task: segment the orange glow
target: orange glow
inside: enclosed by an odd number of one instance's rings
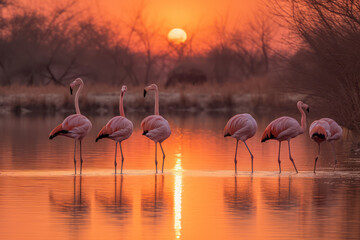
[[[183,29],[179,28],[175,28],[171,30],[170,30],[168,34],[168,38],[169,42],[176,44],[180,44],[185,42],[187,38],[187,34],[186,33]]]
[[[219,25],[226,25],[227,30],[241,29],[248,25],[248,21],[255,15],[255,17],[260,6],[259,0],[248,1],[246,0],[200,0],[195,1],[191,0],[178,1],[156,0],[149,1],[137,0],[132,1],[120,0],[87,1],[83,0],[78,0],[75,8],[82,10],[81,14],[84,18],[87,15],[95,16],[96,21],[100,23],[107,22],[117,33],[117,35],[124,39],[128,39],[131,32],[130,28],[134,22],[138,13],[141,12],[141,20],[138,25],[143,26],[152,38],[152,46],[156,50],[163,50],[162,48],[167,45],[163,40],[168,40],[167,36],[169,29],[178,28],[186,29],[188,39],[191,37],[193,49],[197,51],[202,51],[208,49],[208,45],[214,43],[219,40],[218,31]],[[53,1],[47,0],[33,0],[29,1],[21,0],[27,9],[36,9],[46,14],[54,7]],[[131,47],[139,48],[137,40],[133,36],[134,42]],[[62,1],[58,1],[55,6],[63,6]]]
[[[0,190],[0,239],[27,239],[32,236],[37,239],[87,239],[111,239],[120,235],[122,239],[142,239],[146,238],[167,239],[293,239],[314,238],[339,239],[345,235],[356,240],[360,233],[358,213],[360,209],[358,176],[349,178],[349,171],[326,172],[315,175],[310,172],[317,147],[304,133],[292,141],[293,155],[301,172],[295,175],[285,146],[282,150],[284,174],[277,174],[277,141],[260,144],[262,131],[258,130],[258,134],[248,142],[256,157],[254,161],[255,173],[250,175],[250,158],[245,146],[239,144],[238,161],[239,176],[235,178],[233,162],[235,139],[223,138],[222,129],[228,118],[224,116],[213,117],[206,121],[200,121],[210,116],[200,115],[184,117],[168,116],[173,135],[163,144],[166,155],[164,174],[154,175],[154,143],[142,135],[137,127],[132,136],[123,143],[125,159],[124,176],[113,177],[114,142],[109,140],[95,143],[96,131],[92,131],[84,141],[84,176],[73,177],[73,142],[59,137],[50,142],[47,137],[55,122],[59,122],[62,116],[40,117],[10,117],[2,119],[4,126],[0,152],[1,159]],[[318,166],[325,168],[332,162],[331,151],[323,152]],[[108,121],[108,116],[92,117],[94,129],[99,129]],[[257,117],[259,129],[264,129],[269,120]],[[142,118],[129,114],[134,126],[139,126]],[[339,142],[338,149],[346,147]],[[351,225],[342,225],[343,221]],[[25,129],[30,134],[24,135]]]

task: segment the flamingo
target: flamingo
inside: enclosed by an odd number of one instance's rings
[[[251,158],[251,168],[253,173],[253,155],[250,150],[246,143],[246,140],[254,136],[257,130],[257,125],[256,121],[250,114],[246,113],[244,114],[238,114],[232,117],[227,123],[224,130],[224,137],[230,136],[236,139],[236,146],[234,164],[235,162],[235,173],[237,173],[237,158],[236,160],[239,139],[240,140],[245,144],[245,145],[250,154]]]
[[[92,125],[88,118],[81,114],[80,112],[78,100],[79,100],[79,95],[84,85],[84,84],[81,78],[76,78],[70,85],[70,91],[71,95],[74,87],[79,86],[75,96],[75,104],[76,114],[73,114],[64,119],[64,121],[51,131],[50,136],[49,134],[49,139],[52,139],[58,135],[72,138],[75,140],[74,149],[74,163],[75,175],[76,173],[76,142],[78,139],[80,146],[80,174],[82,174],[82,164],[83,164],[81,143],[83,138],[91,131]]]
[[[156,174],[157,172],[157,145],[158,141],[163,154],[162,172],[163,174],[165,155],[161,143],[168,138],[171,134],[170,127],[168,121],[159,115],[159,100],[158,87],[156,84],[152,84],[144,89],[144,98],[148,91],[155,91],[155,106],[154,115],[151,115],[142,120],[141,125],[142,130],[144,135],[155,142],[155,158]]]
[[[120,97],[119,106],[120,116],[113,117],[101,130],[98,135],[96,139],[96,143],[99,139],[105,138],[109,138],[115,141],[115,158],[114,163],[115,169],[115,173],[116,175],[116,170],[117,164],[116,160],[117,150],[117,144],[119,143],[121,154],[122,159],[121,162],[121,175],[123,171],[123,165],[124,159],[121,144],[122,141],[128,139],[131,135],[133,131],[133,123],[125,117],[125,115],[123,105],[123,98],[126,91],[127,93],[127,86],[123,85],[121,90]]]
[[[310,126],[309,131],[310,138],[317,143],[318,143],[318,153],[315,159],[314,170],[314,174],[316,170],[316,164],[320,154],[320,145],[323,141],[327,141],[331,143],[331,146],[332,152],[334,156],[334,170],[335,170],[337,162],[334,148],[334,144],[333,142],[340,139],[342,135],[342,129],[333,119],[327,118],[323,118],[319,120],[315,120]]]
[[[278,161],[279,167],[279,171],[281,174],[281,164],[280,157],[281,141],[288,140],[289,157],[297,173],[298,171],[291,155],[290,144],[290,140],[301,134],[305,132],[306,126],[306,115],[303,109],[306,109],[309,113],[309,108],[307,104],[305,104],[301,101],[297,101],[297,107],[301,114],[301,127],[298,122],[298,121],[291,117],[285,116],[276,119],[271,122],[266,128],[262,136],[261,142],[264,142],[270,139],[278,140],[279,144]]]

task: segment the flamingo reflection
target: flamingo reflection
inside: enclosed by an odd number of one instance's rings
[[[59,193],[54,193],[50,189],[49,196],[49,200],[51,208],[57,212],[66,214],[69,218],[69,225],[73,226],[86,224],[86,220],[88,220],[88,215],[90,211],[90,205],[87,199],[82,193],[82,178],[83,177],[79,176],[79,186],[77,189],[77,178],[78,177],[74,176],[73,181],[73,192],[71,197],[67,195],[63,195]]]
[[[96,194],[96,199],[104,208],[106,213],[108,213],[114,216],[118,219],[121,220],[126,219],[131,215],[132,209],[132,202],[126,196],[126,194],[123,189],[124,187],[124,176],[120,175],[120,183],[117,182],[117,178],[115,175],[114,180],[114,186],[115,188],[113,197],[110,197],[105,194]]]
[[[224,202],[228,209],[228,212],[236,215],[237,216],[242,216],[245,214],[252,214],[256,206],[256,201],[254,197],[253,181],[253,177],[247,178],[243,178],[239,179],[236,177],[234,177],[234,186],[230,186],[233,184],[224,184]]]
[[[141,204],[142,212],[148,217],[154,217],[161,216],[157,213],[161,213],[165,208],[164,199],[164,175],[158,176],[161,178],[160,185],[159,185],[158,181],[158,177],[156,174],[155,176],[154,191],[150,193],[142,193],[141,200]]]
[[[287,180],[279,176],[278,179],[262,179],[262,192],[263,198],[266,204],[267,204],[272,208],[276,210],[288,210],[299,205],[298,201],[299,197],[297,192],[292,183],[292,179],[290,175]]]

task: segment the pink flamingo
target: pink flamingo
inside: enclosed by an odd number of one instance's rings
[[[306,109],[309,113],[309,109],[308,105],[298,100],[297,106],[301,114],[301,127],[295,118],[285,116],[276,119],[271,122],[266,128],[263,134],[261,142],[264,142],[270,139],[274,139],[279,141],[279,150],[278,157],[279,171],[281,174],[281,165],[280,156],[281,142],[287,139],[288,143],[289,153],[289,157],[297,173],[298,171],[291,155],[290,144],[290,140],[301,134],[305,132],[306,126],[306,115],[303,109]]]
[[[240,140],[245,144],[245,145],[250,154],[251,158],[251,168],[253,173],[253,156],[249,148],[246,143],[246,140],[254,136],[257,130],[257,124],[255,119],[249,114],[245,113],[246,114],[238,114],[232,117],[227,123],[224,130],[224,137],[230,136],[236,139],[237,140],[236,144],[235,157],[234,161],[235,163],[235,173],[237,173],[237,158],[236,160],[239,139]]]
[[[75,104],[76,114],[73,114],[64,119],[64,121],[51,131],[50,136],[49,134],[49,139],[53,139],[55,137],[59,135],[69,137],[75,139],[74,154],[74,161],[75,175],[76,173],[76,142],[78,139],[80,146],[80,174],[82,174],[82,165],[83,163],[81,142],[84,137],[91,131],[92,125],[90,121],[84,116],[80,112],[78,100],[79,100],[79,95],[84,85],[83,80],[77,77],[70,85],[70,91],[71,95],[74,87],[79,86],[75,96]]]
[[[320,145],[323,141],[327,141],[331,143],[331,147],[334,158],[335,163],[334,166],[334,170],[335,170],[337,162],[333,141],[338,140],[341,138],[342,134],[342,129],[333,119],[327,118],[323,118],[319,120],[315,120],[310,126],[309,131],[310,138],[317,143],[318,143],[318,154],[315,159],[314,170],[314,174],[316,170],[316,164],[320,154]]]
[[[113,117],[101,130],[98,135],[96,139],[96,143],[99,139],[105,138],[109,138],[115,141],[115,159],[114,163],[115,169],[115,173],[116,175],[116,170],[117,164],[116,160],[117,150],[117,144],[119,143],[121,154],[122,159],[121,162],[121,175],[123,170],[123,165],[124,159],[121,144],[122,141],[128,139],[131,135],[133,131],[133,126],[132,122],[125,117],[125,115],[123,105],[123,99],[124,95],[127,90],[127,86],[123,85],[121,90],[119,106],[120,116]]]
[[[155,91],[155,108],[154,115],[151,115],[147,117],[141,122],[141,126],[143,131],[143,135],[144,135],[149,138],[155,142],[155,156],[156,174],[157,172],[157,142],[159,142],[160,147],[162,151],[163,155],[162,171],[163,173],[164,166],[165,154],[162,147],[161,143],[168,138],[171,134],[170,126],[169,125],[168,121],[161,116],[159,114],[159,101],[158,86],[155,84],[151,84],[151,85],[145,88],[144,91],[144,98],[146,95],[147,91]]]

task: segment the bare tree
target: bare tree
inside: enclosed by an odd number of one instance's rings
[[[294,33],[302,40],[297,54],[290,59],[289,63],[290,71],[287,77],[290,81],[290,85],[295,91],[305,93],[315,100],[314,102],[320,110],[322,108],[327,115],[335,118],[343,125],[355,130],[360,131],[360,86],[359,82],[360,72],[360,46],[359,42],[360,32],[360,2],[345,0],[333,1],[311,0],[298,1],[294,0],[274,0],[272,3],[274,13],[287,23]]]
[[[133,23],[129,25],[132,26],[130,33],[135,33],[136,37],[133,41],[138,43],[136,51],[142,52],[145,71],[144,78],[144,83],[147,85],[152,77],[151,75],[153,70],[154,65],[155,65],[158,58],[161,58],[161,54],[159,55],[156,54],[154,49],[155,47],[155,42],[159,40],[159,34],[161,26],[152,23],[148,20],[144,14],[144,5],[141,5],[138,10],[135,17]]]

